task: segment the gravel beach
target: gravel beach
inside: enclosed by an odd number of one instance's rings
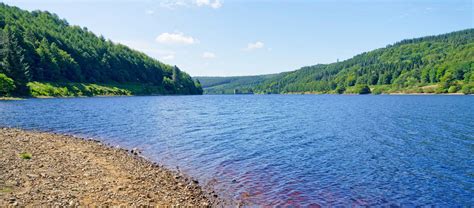
[[[0,207],[11,206],[67,206],[71,207],[84,206],[121,206],[210,206],[214,207],[220,204],[217,195],[203,189],[198,182],[178,172],[169,170],[151,162],[135,154],[138,151],[131,151],[107,146],[96,141],[83,139],[65,135],[31,131],[9,128],[0,128]]]

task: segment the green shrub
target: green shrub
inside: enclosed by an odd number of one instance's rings
[[[448,89],[445,85],[441,84],[436,88],[435,93],[446,93]]]
[[[378,94],[376,95],[381,94],[383,93],[381,92],[383,92],[381,88],[375,88],[372,90],[372,94]]]
[[[462,93],[465,94],[474,94],[474,85],[472,84],[467,84],[463,86],[461,90]]]
[[[356,85],[355,88],[355,93],[360,94],[370,94],[371,92],[370,87],[369,89],[368,85],[364,85],[362,84],[360,85]]]
[[[371,93],[373,94],[377,94],[388,93],[391,89],[389,85],[376,85],[371,89]]]
[[[138,90],[143,90],[144,86],[137,87],[133,85],[126,85],[115,87],[117,86],[109,85],[88,84],[78,83],[49,83],[33,82],[29,82],[27,85],[30,91],[30,95],[34,97],[45,96],[61,97],[76,96],[86,96],[109,95],[125,95],[140,94]],[[127,88],[130,87],[130,89]]]
[[[0,96],[3,96],[10,95],[11,91],[12,93],[15,88],[14,81],[14,80],[8,77],[4,74],[0,73]]]
[[[422,88],[422,92],[425,93],[435,93],[436,89],[436,87],[434,86],[426,86]]]
[[[450,88],[449,86],[448,93],[455,93],[459,90],[457,86],[451,86]]]
[[[341,86],[337,86],[335,90],[337,94],[343,94],[345,92],[346,88],[344,86],[340,85]]]
[[[29,153],[25,152],[21,153],[20,154],[20,158],[25,159],[31,159],[32,157],[33,156]]]
[[[414,92],[419,93],[423,93],[423,89],[420,87],[415,87],[414,90]]]

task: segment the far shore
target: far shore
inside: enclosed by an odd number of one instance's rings
[[[398,92],[392,93],[370,94],[360,94],[350,93],[342,94],[328,93],[306,92],[300,92],[296,93],[289,93],[271,94],[268,95],[441,95],[457,96],[470,95],[474,95],[474,94],[452,93],[406,93]],[[175,96],[173,95],[99,95],[95,96],[60,96],[56,97],[52,96],[25,97],[0,97],[0,101],[5,100],[15,100],[36,99],[42,99],[65,98],[79,98],[102,97],[124,97],[147,96]],[[206,95],[235,95],[233,94],[203,94]],[[236,94],[239,95],[266,95],[268,94]]]
[[[11,206],[52,206],[67,207],[110,206],[194,206],[205,207],[218,206],[223,203],[210,187],[206,188],[196,180],[180,172],[167,169],[142,157],[139,150],[128,150],[105,145],[95,140],[90,140],[66,135],[33,131],[28,131],[12,128],[0,128],[0,207]]]
[[[330,93],[326,93],[308,92],[300,92],[298,93],[282,93],[285,94],[290,94],[288,95],[296,94],[305,95],[303,94],[316,95],[470,95],[472,94],[454,93],[405,93],[401,92],[387,93],[374,94],[370,93],[366,94],[346,93],[342,94]]]
[[[14,97],[0,97],[0,100],[23,100],[26,98]]]
[[[471,94],[455,93],[393,93],[383,94],[382,92],[382,95],[456,95],[454,96],[463,95],[473,95]]]

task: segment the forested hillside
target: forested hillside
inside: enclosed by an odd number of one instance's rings
[[[240,93],[253,93],[253,89],[256,85],[261,84],[265,81],[276,76],[277,75],[258,75],[256,76],[243,76],[221,77],[193,77],[197,80],[199,80],[202,85],[202,88],[207,89],[204,91],[208,94],[233,94],[236,90]]]
[[[251,86],[246,85],[245,89],[250,88],[257,93],[376,93],[461,93],[470,94],[474,93],[474,28],[441,35],[405,40],[386,47],[358,55],[352,58],[338,63],[317,65],[304,67],[295,71],[283,73],[261,80],[262,77],[256,76],[259,81]],[[234,88],[235,84],[231,82],[220,86],[224,92],[230,92],[229,88]],[[203,86],[207,85],[205,79],[201,78]]]
[[[86,28],[71,25],[65,20],[61,19],[56,15],[48,12],[38,11],[29,12],[0,3],[0,96],[10,95],[33,96],[59,96],[133,94],[203,94],[199,83],[195,83],[191,77],[177,67],[164,64],[140,52],[97,36]]]

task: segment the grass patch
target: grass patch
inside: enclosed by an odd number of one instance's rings
[[[149,84],[140,84],[136,83],[122,84],[105,84],[77,83],[64,83],[42,82],[29,82],[27,85],[29,89],[29,94],[34,97],[65,97],[88,96],[115,96],[119,95],[123,96],[138,95],[146,95],[167,94],[171,94],[168,92],[161,86],[157,86]]]
[[[53,97],[61,97],[84,96],[93,96],[102,95],[106,96],[117,95],[131,95],[131,91],[112,86],[107,86],[95,84],[73,83],[47,83],[35,82],[31,82],[27,84],[31,96],[36,97],[42,97],[46,96]]]
[[[22,153],[20,153],[20,158],[29,160],[30,158],[31,160],[32,156],[30,153],[24,152]]]
[[[0,100],[25,100],[23,98],[15,97],[0,97]]]
[[[0,193],[8,194],[9,193],[13,192],[13,189],[9,187],[5,187],[0,189]]]

